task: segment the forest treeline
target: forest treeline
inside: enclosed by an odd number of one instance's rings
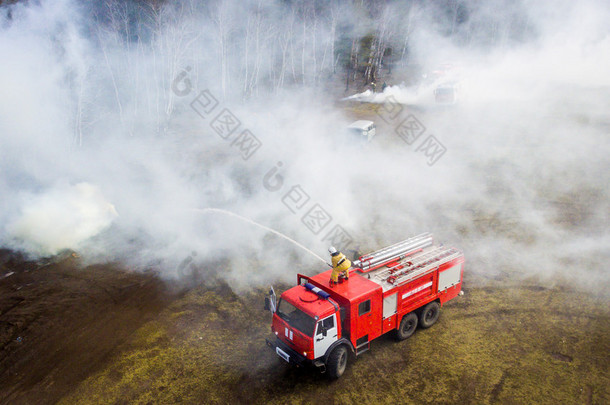
[[[63,70],[61,87],[66,89],[69,110],[73,111],[76,143],[101,122],[119,120],[128,133],[147,128],[163,133],[175,115],[179,97],[172,90],[172,82],[186,71],[195,87],[210,89],[218,99],[253,99],[295,88],[344,88],[346,92],[361,91],[363,87],[421,64],[422,49],[433,49],[443,42],[464,50],[511,46],[536,36],[536,31],[526,8],[521,3],[510,0],[307,0],[65,0],[61,1],[24,0],[0,6],[1,30],[9,30],[12,24],[23,30],[21,36],[34,32],[44,39],[46,52],[42,65],[55,64]],[[35,19],[36,8],[45,8],[45,13],[54,15],[54,20]]]
[[[90,12],[95,21],[103,26],[103,30],[127,47],[139,49],[154,46],[175,53],[173,61],[194,58],[205,47],[207,55],[201,57],[212,70],[224,93],[231,89],[240,91],[243,97],[255,96],[261,88],[276,90],[293,85],[319,85],[339,77],[346,83],[346,90],[351,83],[371,83],[395,69],[414,62],[411,50],[413,36],[419,30],[427,30],[465,47],[505,45],[523,40],[534,33],[525,10],[517,2],[505,1],[486,2],[451,0],[426,1],[422,0],[259,0],[236,1],[232,0],[133,1],[106,0],[92,3]],[[189,56],[189,47],[197,48]]]

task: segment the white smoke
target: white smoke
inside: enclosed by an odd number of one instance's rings
[[[80,183],[73,186],[62,185],[36,195],[25,194],[21,196],[21,213],[7,224],[6,228],[8,235],[19,243],[20,247],[24,247],[30,252],[42,255],[53,255],[64,249],[78,249],[83,242],[96,235],[108,227],[118,214],[113,206],[105,200],[98,188],[87,183]]]
[[[472,271],[487,274],[541,275],[546,281],[587,271],[591,280],[608,282],[600,261],[608,255],[608,142],[610,87],[609,8],[603,1],[536,3],[525,2],[459,3],[466,11],[443,17],[438,8],[413,2],[396,3],[386,12],[368,11],[348,2],[333,2],[333,13],[318,15],[314,7],[295,10],[284,2],[258,1],[169,2],[152,13],[132,2],[107,2],[110,14],[101,6],[65,1],[3,7],[0,34],[0,171],[0,244],[45,255],[66,248],[78,249],[92,260],[124,260],[136,266],[153,266],[169,278],[222,260],[227,278],[257,283],[319,270],[319,260],[290,243],[234,217],[207,208],[227,209],[284,233],[324,257],[331,228],[342,226],[363,250],[372,250],[426,230],[437,234],[442,241],[464,247]],[[384,22],[386,38],[395,38],[395,52],[408,54],[413,65],[393,67],[395,77],[409,76],[403,86],[400,77],[381,94],[370,94],[370,101],[382,103],[389,96],[410,106],[386,123],[369,109],[336,107],[345,78],[331,53],[352,43],[332,36],[349,25],[353,36],[370,34],[370,22]],[[448,61],[460,68],[460,101],[449,109],[436,107],[431,88],[416,85],[422,74]],[[338,134],[356,117],[378,122],[378,137],[364,148],[340,143]],[[394,130],[409,113],[415,116],[427,129],[418,142],[408,145]],[[210,125],[225,107],[240,121],[240,128],[225,140]],[[417,145],[433,134],[448,150],[432,167]],[[259,139],[261,147],[246,161],[234,140],[246,128]],[[302,218],[317,205],[332,217],[324,230],[309,229]],[[212,115],[201,117],[190,105],[204,90],[219,103]],[[289,205],[298,190],[304,199]]]

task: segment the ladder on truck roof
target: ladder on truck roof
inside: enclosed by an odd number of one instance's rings
[[[432,269],[437,267],[441,264],[452,260],[460,256],[461,252],[454,248],[439,246],[428,251],[401,259],[399,262],[375,275],[378,280],[387,282],[392,285],[397,285],[426,273]]]
[[[387,263],[405,258],[427,247],[432,246],[433,242],[432,234],[428,233],[424,233],[402,241],[395,244],[368,254],[363,255],[353,262],[352,265],[359,268],[365,273],[383,266]]]

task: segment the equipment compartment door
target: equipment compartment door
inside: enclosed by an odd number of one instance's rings
[[[397,310],[397,294],[395,293],[393,294],[385,297],[383,301],[383,318],[385,319],[395,314]]]
[[[438,293],[460,283],[461,281],[461,275],[462,263],[454,266],[440,272],[439,276],[438,289]]]
[[[390,295],[383,298],[383,321],[382,332],[385,333],[393,329],[395,329],[396,325],[397,299],[398,293],[394,293]]]

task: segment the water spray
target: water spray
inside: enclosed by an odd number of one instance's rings
[[[198,208],[193,210],[202,214],[208,213],[218,213],[230,216],[241,220],[256,226],[274,234],[290,242],[296,246],[299,247],[312,255],[330,267],[333,267],[328,263],[321,257],[314,252],[293,239],[282,233],[278,231],[266,226],[259,223],[253,220],[242,216],[233,212],[227,210],[216,208]]]

